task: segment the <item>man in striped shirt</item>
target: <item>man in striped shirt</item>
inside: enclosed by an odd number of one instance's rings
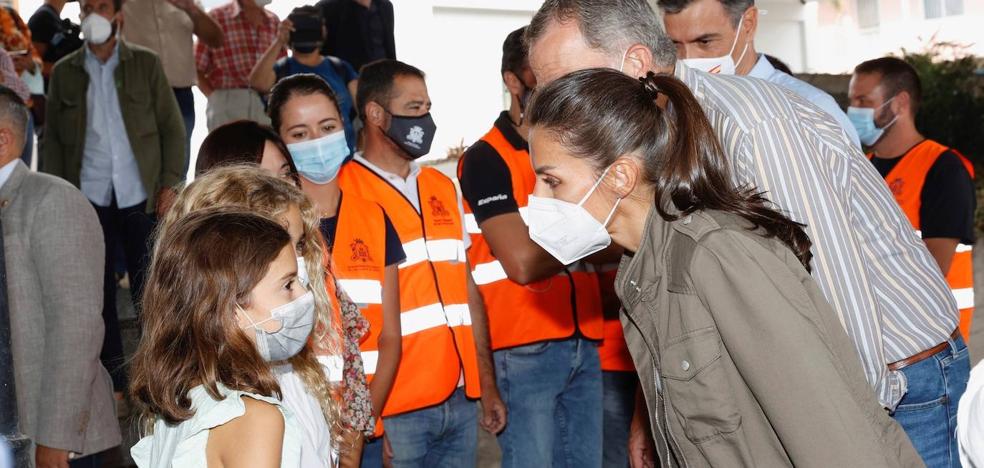
[[[952,353],[966,354],[966,348],[954,333],[957,327],[957,306],[932,258],[896,204],[880,176],[827,112],[778,86],[758,79],[705,74],[677,63],[675,48],[656,13],[645,0],[547,0],[535,15],[526,34],[530,63],[538,83],[547,83],[572,71],[595,67],[611,67],[640,78],[648,72],[671,73],[688,85],[701,105],[730,159],[734,184],[756,186],[793,219],[804,224],[814,244],[813,275],[857,348],[868,380],[883,405],[895,414],[909,410],[910,393],[921,393],[924,386],[952,390],[920,401],[937,403],[921,422],[902,425],[911,438],[940,440],[952,440],[952,418],[941,401],[958,398],[968,377],[966,361],[937,372],[929,382],[908,382],[903,368]]]

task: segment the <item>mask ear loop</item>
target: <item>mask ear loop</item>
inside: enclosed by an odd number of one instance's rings
[[[275,320],[280,320],[272,317],[265,319],[258,322],[254,321],[249,314],[245,312],[245,311],[238,303],[236,306],[237,309],[237,313],[240,313],[247,318],[250,323],[250,326],[246,328],[252,328],[259,331],[266,332],[266,331],[259,328],[259,326],[267,322]]]

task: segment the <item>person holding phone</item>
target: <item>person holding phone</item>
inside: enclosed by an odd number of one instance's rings
[[[354,151],[356,146],[355,119],[355,97],[358,75],[351,64],[337,57],[324,55],[319,51],[327,32],[318,8],[313,6],[303,6],[294,9],[287,19],[281,23],[276,38],[250,73],[250,85],[260,93],[268,93],[276,82],[288,76],[304,73],[311,73],[319,76],[330,85],[338,99],[346,138],[350,151]],[[283,57],[284,47],[289,47],[292,54],[288,57]]]

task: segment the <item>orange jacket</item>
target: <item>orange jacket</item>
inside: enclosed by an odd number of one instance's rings
[[[602,371],[623,371],[636,372],[635,368],[623,334],[623,328],[619,316],[621,304],[616,294],[614,284],[618,269],[618,263],[602,265],[598,276],[602,299],[604,314],[604,339],[598,350]]]
[[[939,157],[947,151],[952,151],[960,158],[971,178],[975,177],[973,166],[965,157],[954,150],[928,139],[914,147],[901,159],[885,178],[895,198],[917,232],[921,230],[920,222],[921,195],[927,174]],[[960,310],[960,330],[965,340],[969,340],[974,303],[972,256],[972,245],[961,244],[958,245],[946,278]]]
[[[407,258],[399,267],[402,339],[402,356],[393,388],[383,412],[384,416],[395,415],[443,403],[455,390],[463,369],[466,395],[471,398],[480,398],[476,353],[471,325],[466,278],[467,272],[460,215],[457,209],[457,190],[450,179],[431,168],[422,168],[417,180],[421,211],[417,211],[402,193],[370,169],[357,161],[351,161],[344,165],[338,178],[342,191],[379,204],[390,218],[402,242]]]
[[[511,281],[484,238],[467,201],[464,202],[466,225],[472,241],[468,256],[473,270],[472,275],[482,293],[488,314],[492,349],[497,350],[549,340],[565,339],[580,334],[590,339],[601,340],[603,336],[601,302],[597,277],[592,266],[582,262],[569,266],[568,271],[530,285],[524,286]],[[513,147],[498,128],[493,127],[482,139],[494,148],[505,162],[511,174],[513,194],[524,220],[529,196],[535,183],[535,176],[527,150]],[[459,161],[458,171],[460,176],[464,158]]]

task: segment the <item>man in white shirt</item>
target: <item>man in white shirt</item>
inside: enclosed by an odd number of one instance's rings
[[[758,22],[758,10],[753,0],[658,0],[657,4],[663,14],[663,18],[667,33],[677,46],[678,58],[688,66],[710,73],[731,74],[754,77],[777,84],[800,96],[822,109],[837,121],[851,140],[860,147],[858,135],[843,111],[829,94],[805,82],[778,70],[769,62],[765,55],[757,53],[753,44]]]

